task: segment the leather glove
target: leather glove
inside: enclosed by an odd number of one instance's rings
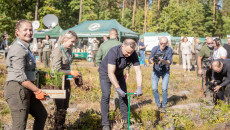
[[[46,73],[45,76],[46,79],[51,79],[51,77],[49,73]]]
[[[142,96],[143,92],[142,91],[142,87],[140,86],[138,86],[136,91],[135,92],[137,97]]]
[[[73,77],[77,77],[81,74],[77,71],[70,71],[70,75],[72,75]]]
[[[125,97],[126,95],[126,93],[122,90],[121,90],[120,86],[119,88],[116,88],[116,90],[121,97]]]
[[[47,96],[46,92],[45,94],[40,88],[38,92],[34,92],[36,98],[40,100],[45,100],[45,96]]]

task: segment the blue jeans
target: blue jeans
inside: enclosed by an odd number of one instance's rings
[[[152,89],[155,100],[155,102],[157,106],[161,106],[160,101],[158,90],[158,82],[161,75],[162,77],[162,107],[167,107],[167,95],[168,95],[167,91],[169,79],[170,74],[169,71],[162,71],[164,72],[158,71],[153,71],[152,74]]]
[[[140,53],[140,57],[139,61],[143,61],[144,65],[146,65],[145,58],[145,51],[139,51]]]

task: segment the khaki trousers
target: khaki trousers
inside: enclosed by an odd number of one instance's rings
[[[8,81],[10,82],[6,82],[6,85],[4,89],[5,93],[5,98],[9,106],[13,122],[12,126],[12,130],[25,130],[26,128],[27,121],[28,117],[28,114],[31,114],[34,118],[33,130],[43,130],[44,128],[47,116],[47,112],[41,101],[35,98],[35,96],[32,91],[29,90],[17,82],[13,81]]]

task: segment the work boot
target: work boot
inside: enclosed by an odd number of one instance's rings
[[[54,125],[55,129],[56,130],[63,130],[65,121],[66,111],[65,109],[58,109],[60,110],[56,110],[54,114],[55,118],[55,127]]]
[[[103,126],[103,129],[101,130],[110,130],[110,126]]]

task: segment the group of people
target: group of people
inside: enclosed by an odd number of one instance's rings
[[[46,123],[47,113],[45,108],[40,100],[45,100],[46,93],[45,93],[34,84],[36,78],[36,61],[29,47],[29,42],[31,41],[33,32],[31,22],[27,20],[19,20],[16,24],[15,33],[16,39],[9,50],[6,62],[6,66],[8,73],[4,90],[5,98],[9,106],[13,122],[13,130],[22,130],[26,129],[26,123],[28,118],[28,114],[30,114],[35,118],[34,125],[34,129],[40,130],[44,129],[45,121]],[[102,43],[98,49],[96,56],[95,62],[99,67],[98,71],[99,75],[100,85],[102,93],[101,102],[101,113],[103,130],[110,130],[109,113],[109,104],[112,84],[117,94],[117,100],[120,107],[121,116],[124,121],[124,127],[127,127],[128,113],[128,105],[126,80],[128,79],[130,66],[133,65],[136,75],[137,90],[135,92],[136,96],[140,96],[143,94],[142,89],[142,74],[138,57],[135,49],[138,45],[134,39],[127,38],[122,43],[118,41],[116,29],[111,29],[109,35],[110,39]],[[230,60],[226,59],[230,57],[230,38],[227,39],[228,43],[222,47],[220,39],[214,39],[211,37],[206,37],[206,42],[202,44],[198,43],[200,50],[196,52],[198,71],[199,75],[205,75],[210,78],[209,80],[214,83],[219,80],[214,89],[220,99],[223,99],[223,95],[227,95],[228,100],[230,99],[229,95],[230,89]],[[152,48],[149,58],[149,63],[154,63],[151,78],[153,96],[158,109],[164,111],[167,106],[167,91],[170,74],[170,66],[172,62],[173,51],[171,47],[168,46],[168,41],[167,37],[161,37],[159,40],[159,45]],[[72,31],[66,31],[59,40],[60,44],[53,49],[51,56],[51,70],[53,71],[63,72],[66,76],[71,75],[75,77],[79,76],[79,72],[75,70],[71,70],[72,56],[72,48],[75,42],[77,42],[78,38],[76,33]],[[69,101],[71,93],[70,81],[66,78],[65,81],[66,99],[55,99],[56,109],[55,114],[55,129],[59,130],[64,129],[66,111],[69,105]],[[189,64],[191,45],[186,37],[185,37],[180,47],[185,61]],[[207,59],[211,59],[212,60],[210,68],[203,74],[202,61]],[[162,104],[160,101],[160,97],[158,91],[158,82],[161,76],[162,78]],[[48,50],[51,45],[49,42],[49,36],[46,36],[46,40],[41,43],[41,46]],[[156,59],[155,54],[163,54]],[[197,44],[200,40],[196,39]],[[46,55],[50,55],[49,51]],[[208,95],[208,91],[204,94]],[[127,72],[124,74],[124,69]]]
[[[46,93],[45,93],[34,84],[36,78],[36,61],[29,47],[30,42],[33,34],[31,22],[25,19],[17,21],[15,30],[16,40],[13,42],[8,54],[6,61],[6,66],[8,73],[4,90],[5,98],[9,106],[13,122],[12,127],[13,130],[25,130],[29,113],[35,118],[33,129],[38,130],[44,129],[47,116],[47,111],[40,100],[45,100]],[[118,101],[120,108],[122,119],[126,122],[125,126],[127,127],[128,113],[128,105],[126,80],[130,73],[123,74],[125,69],[129,69],[131,64],[132,64],[136,74],[137,89],[135,92],[136,96],[140,96],[143,94],[142,89],[142,76],[139,59],[135,50],[137,44],[134,39],[125,39],[123,43],[119,42],[117,38],[117,30],[112,28],[109,35],[110,39],[101,44],[96,55],[96,63],[99,67],[100,84],[102,93],[101,102],[101,113],[103,130],[110,130],[109,115],[109,105],[111,89],[112,84],[118,95]],[[170,65],[172,61],[173,50],[168,46],[168,39],[165,37],[161,37],[159,45],[153,48],[150,57],[150,62],[155,62],[152,75],[152,88],[156,103],[159,108],[165,109],[167,105],[167,88],[170,72]],[[71,75],[76,78],[79,74],[79,72],[75,70],[71,70],[72,54],[72,48],[74,44],[78,39],[77,34],[72,31],[67,31],[60,39],[60,45],[54,48],[51,55],[51,70],[53,71],[63,72],[66,76]],[[55,99],[56,109],[55,114],[55,129],[60,130],[65,128],[65,121],[66,111],[68,107],[71,93],[70,81],[66,78],[65,80],[66,99]],[[161,106],[157,87],[158,85],[158,81],[161,76],[163,79],[162,88],[163,94],[163,101]],[[46,50],[50,48],[49,37],[47,36],[45,41],[41,44]],[[166,55],[158,58],[158,62],[153,61],[154,54],[163,53]]]
[[[221,40],[217,38],[213,40],[213,38],[211,37],[206,37],[206,40],[204,44],[201,48],[197,58],[198,74],[198,75],[202,75],[205,79],[203,80],[206,82],[211,82],[215,84],[214,90],[213,91],[207,88],[210,86],[206,86],[206,90],[204,92],[205,95],[208,100],[209,103],[214,103],[212,102],[213,98],[213,94],[216,94],[216,99],[222,100],[226,99],[229,103],[230,99],[229,95],[230,93],[230,69],[229,71],[230,62],[229,58],[230,52],[230,38],[227,38],[227,42],[228,43],[223,46],[222,47]],[[209,67],[204,67],[204,66],[208,66]]]

